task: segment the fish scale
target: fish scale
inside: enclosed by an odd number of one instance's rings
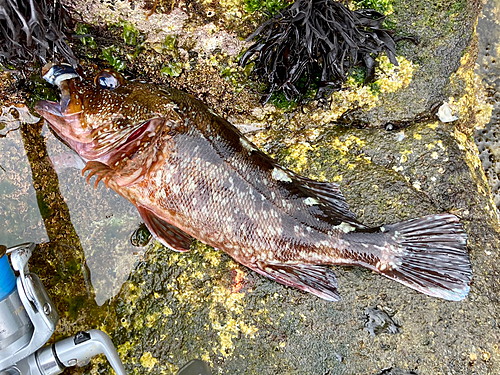
[[[467,296],[472,273],[466,246],[467,236],[455,215],[445,213],[372,228],[356,221],[337,184],[310,180],[284,168],[250,142],[236,128],[193,97],[180,91],[140,82],[129,82],[116,72],[104,70],[93,79],[81,77],[69,67],[54,65],[44,77],[61,88],[61,103],[41,101],[34,107],[47,121],[52,130],[87,162],[84,172],[89,171],[87,179],[96,175],[96,185],[101,181],[134,204],[151,233],[165,245],[176,251],[189,251],[193,237],[223,251],[247,267],[282,284],[294,287],[331,301],[339,300],[336,277],[328,265],[351,265],[364,267],[430,296],[459,301]]]

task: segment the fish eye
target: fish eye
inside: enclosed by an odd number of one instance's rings
[[[116,75],[111,72],[107,71],[103,71],[97,75],[95,79],[95,84],[104,89],[113,90],[117,88],[121,85],[121,80]]]

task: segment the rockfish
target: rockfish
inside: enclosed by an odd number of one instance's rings
[[[336,184],[311,180],[283,167],[256,147],[236,128],[193,97],[181,91],[147,83],[127,81],[117,72],[105,69],[92,79],[83,78],[69,66],[52,66],[43,77],[61,89],[61,102],[39,101],[35,110],[45,118],[54,132],[87,162],[83,172],[89,171],[88,179],[96,175],[96,185],[101,181],[135,205],[149,230],[163,244],[176,251],[188,251],[193,238],[225,252],[241,264],[282,284],[303,290],[330,301],[339,301],[336,278],[329,265],[347,265],[364,267],[428,295],[456,301],[464,299],[469,291],[471,268],[466,246],[467,236],[456,216],[448,213],[432,215],[399,223],[370,228],[357,221]]]

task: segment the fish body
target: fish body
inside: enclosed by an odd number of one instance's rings
[[[440,214],[376,228],[369,228],[356,220],[337,184],[314,181],[296,174],[280,165],[257,148],[232,125],[193,97],[180,91],[140,82],[129,82],[116,72],[104,70],[91,80],[69,72],[47,73],[46,78],[61,88],[61,103],[39,101],[35,107],[59,137],[88,162],[84,171],[90,171],[88,178],[97,175],[96,184],[101,181],[134,204],[152,234],[167,246],[177,251],[188,251],[193,237],[224,252],[242,264],[280,283],[310,292],[322,298],[334,301],[339,299],[335,275],[327,265],[352,265],[365,267],[429,295],[452,300],[461,300],[468,294],[471,275],[470,263],[466,249],[466,235],[456,215]]]

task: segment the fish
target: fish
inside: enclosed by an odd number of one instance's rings
[[[337,184],[312,180],[291,171],[260,150],[235,127],[193,96],[181,91],[145,82],[127,80],[118,72],[106,68],[90,78],[68,65],[60,64],[45,68],[44,79],[60,88],[60,102],[38,101],[34,107],[58,137],[84,159],[88,182],[95,175],[95,187],[100,181],[136,206],[143,221],[155,238],[174,251],[187,252],[194,238],[224,252],[237,262],[279,283],[302,290],[329,301],[340,301],[337,279],[331,266],[358,266],[366,268],[427,295],[453,301],[463,300],[469,292],[472,273],[467,247],[467,235],[457,216],[449,213],[435,214],[377,227],[368,227],[356,219]]]

